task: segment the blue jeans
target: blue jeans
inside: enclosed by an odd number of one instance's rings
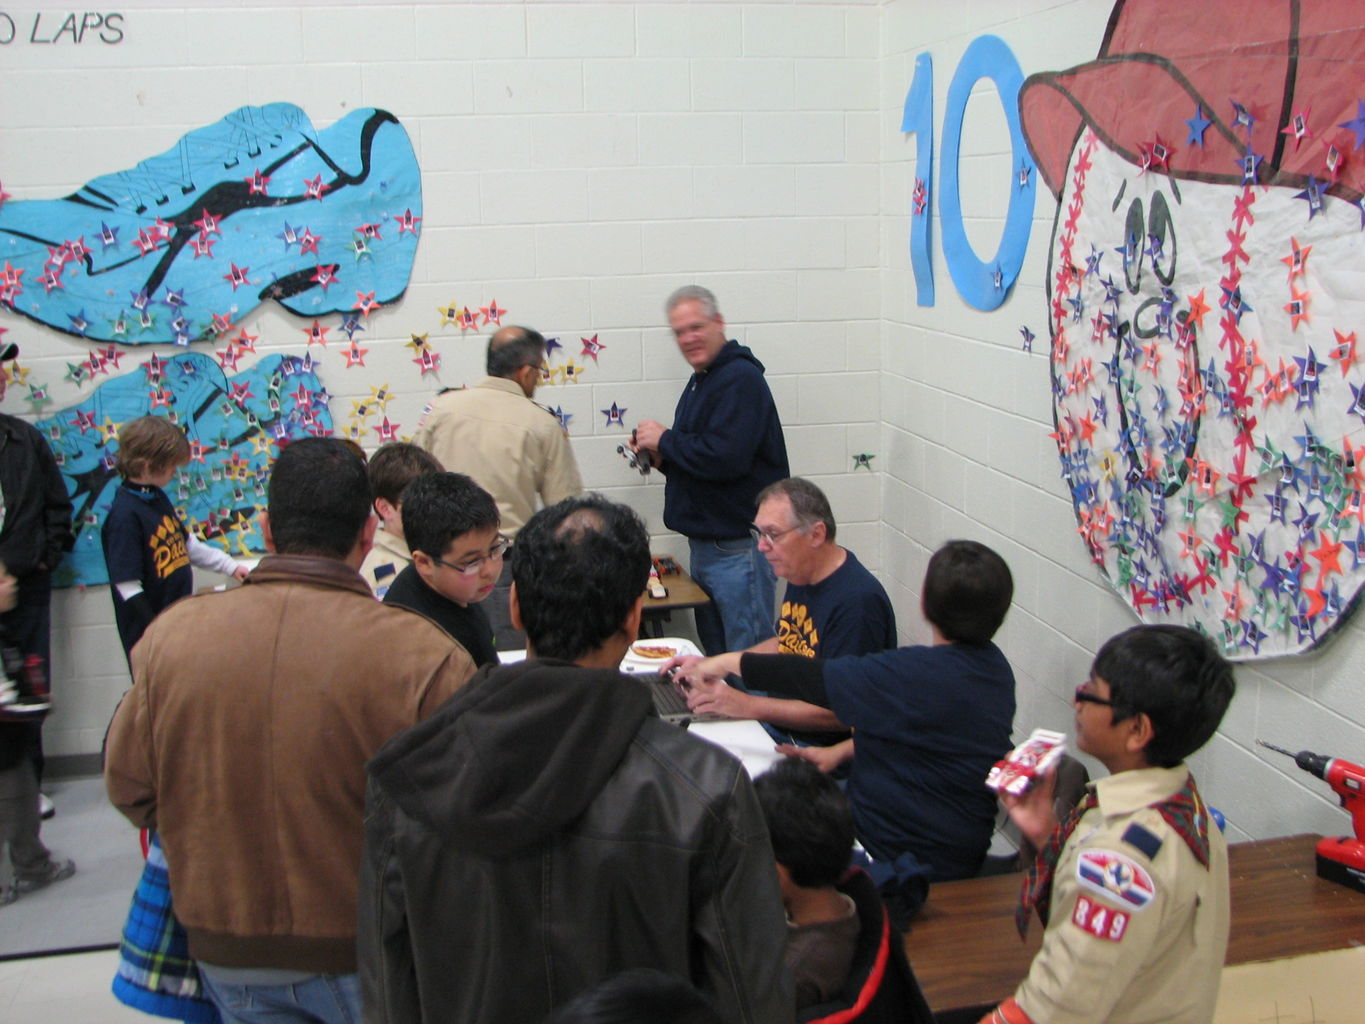
[[[698,637],[706,654],[711,655],[747,648],[775,635],[774,624],[776,576],[751,537],[733,540],[711,540],[689,539],[692,576],[711,598],[711,603],[695,609]]]
[[[214,982],[209,971],[202,971],[201,978],[204,990],[218,1008],[224,1024],[360,1024],[362,1019],[359,974],[319,974],[299,983],[275,985],[245,985]]]

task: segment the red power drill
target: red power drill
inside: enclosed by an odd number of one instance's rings
[[[1351,814],[1355,837],[1334,837],[1321,839],[1316,846],[1317,875],[1365,893],[1365,842],[1361,839],[1365,828],[1365,767],[1337,758],[1301,751],[1296,754],[1258,739],[1258,744],[1292,758],[1300,768],[1327,782],[1339,797],[1342,806]]]

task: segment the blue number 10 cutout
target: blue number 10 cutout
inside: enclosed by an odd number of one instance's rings
[[[986,311],[1000,307],[1021,270],[1030,233],[1035,198],[1036,170],[1023,138],[1016,100],[1024,77],[1015,56],[1001,38],[987,34],[972,41],[960,61],[948,90],[942,129],[941,190],[937,206],[942,223],[944,257],[960,297],[972,307]],[[1012,151],[1010,196],[1004,228],[995,256],[989,263],[979,260],[966,235],[962,213],[958,167],[964,111],[973,86],[984,77],[995,83],[1010,133]],[[930,253],[932,234],[929,214],[933,172],[932,120],[933,116],[932,59],[927,53],[917,57],[914,76],[904,104],[902,131],[917,135],[917,169],[922,176],[924,193],[916,196],[909,244],[919,306],[934,306],[935,293]]]

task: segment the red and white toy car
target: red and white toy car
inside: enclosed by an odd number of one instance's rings
[[[1013,749],[1006,757],[995,764],[985,780],[987,786],[996,791],[1003,791],[1017,796],[1026,793],[1036,778],[1045,775],[1066,751],[1066,734],[1036,728],[1025,742]]]

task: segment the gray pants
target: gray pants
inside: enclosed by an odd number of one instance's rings
[[[0,771],[0,889],[6,889],[17,880],[43,877],[49,869],[51,860],[50,853],[40,840],[39,792],[36,773],[32,762],[26,758],[14,767]]]

